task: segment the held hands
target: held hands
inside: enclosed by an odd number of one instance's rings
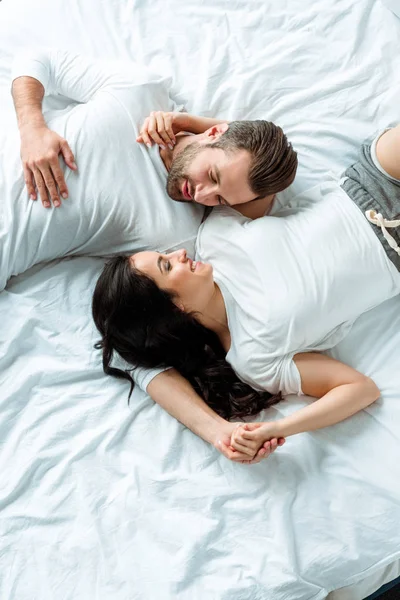
[[[175,134],[185,130],[185,123],[188,115],[184,113],[176,112],[153,111],[145,120],[141,129],[140,134],[136,139],[137,142],[146,144],[150,148],[153,142],[159,145],[162,149],[166,149],[167,145],[171,151],[176,143]]]
[[[77,167],[74,160],[74,156],[66,140],[44,125],[36,127],[25,127],[21,132],[21,158],[23,165],[25,182],[28,193],[32,200],[37,200],[36,187],[39,193],[44,208],[50,208],[52,200],[55,207],[60,206],[61,202],[60,196],[65,199],[68,197],[68,191],[60,165],[58,155],[61,154],[67,166],[75,171]]]
[[[282,446],[285,442],[285,438],[277,437],[276,431],[274,431],[274,422],[267,423],[253,423],[237,424],[231,435],[230,446],[238,452],[242,454],[254,454],[258,456],[260,452],[264,449],[265,453],[264,457],[271,454],[276,450],[278,446]]]
[[[227,423],[222,430],[218,432],[214,445],[224,456],[230,460],[247,464],[255,464],[268,457],[279,447],[285,443],[285,438],[268,437],[260,432],[261,427],[265,423],[253,423],[247,424]],[[244,432],[247,437],[249,433],[253,435],[256,431],[254,438],[247,439],[243,437]]]

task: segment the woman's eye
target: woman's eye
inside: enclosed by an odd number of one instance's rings
[[[166,264],[166,268],[168,272],[171,270],[171,265],[170,261],[167,261]]]
[[[210,171],[210,175],[209,175],[211,180],[213,183],[217,183],[217,182],[212,173]]]

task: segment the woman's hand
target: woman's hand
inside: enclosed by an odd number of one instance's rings
[[[263,449],[266,451],[264,457],[271,454],[276,450],[278,446],[282,446],[285,442],[285,438],[278,437],[274,427],[274,422],[269,422],[259,423],[253,423],[237,424],[231,435],[230,446],[242,454],[251,453],[259,453]]]
[[[153,141],[163,149],[167,146],[172,150],[176,142],[175,134],[185,130],[185,125],[188,117],[187,113],[173,112],[153,111],[145,120],[136,141],[140,143],[144,143],[151,148]]]
[[[270,439],[264,443],[257,443],[253,444],[253,441],[241,443],[234,440],[237,434],[241,440],[241,435],[237,433],[244,425],[235,423],[226,423],[218,433],[214,445],[225,457],[235,462],[239,462],[247,464],[255,464],[268,457],[279,447],[285,443],[285,438],[274,438]],[[258,426],[263,425],[262,423],[248,424]]]
[[[77,169],[72,152],[66,140],[44,125],[38,127],[26,126],[20,129],[21,139],[21,158],[23,166],[25,182],[28,193],[32,201],[37,199],[36,187],[38,189],[44,208],[51,208],[50,198],[56,207],[61,205],[60,195],[64,199],[68,197],[68,191],[59,161],[60,153],[68,167],[73,170]]]

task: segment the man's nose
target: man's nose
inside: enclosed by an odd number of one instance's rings
[[[212,186],[197,186],[194,195],[194,200],[198,203],[207,206],[212,206],[218,203],[217,200],[215,190]]]

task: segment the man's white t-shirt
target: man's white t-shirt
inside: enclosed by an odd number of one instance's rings
[[[241,379],[257,389],[264,389],[274,393],[302,393],[300,376],[293,359],[295,354],[304,351],[321,351],[334,347],[347,333],[358,316],[400,292],[400,275],[389,259],[375,234],[361,212],[336,182],[322,184],[296,198],[293,203],[295,207],[280,211],[277,216],[268,216],[252,221],[225,207],[215,209],[200,228],[197,246],[197,259],[213,264],[214,277],[224,296],[232,342],[226,358]]]
[[[78,171],[73,173],[61,160],[70,197],[63,201],[61,208],[44,209],[40,200],[34,202],[28,199],[20,157],[20,141],[15,122],[3,138],[0,165],[1,199],[0,218],[0,289],[4,288],[8,278],[24,271],[34,264],[63,256],[84,254],[102,256],[151,249],[165,250],[184,246],[192,253],[203,212],[199,206],[174,202],[166,194],[167,172],[156,145],[150,148],[135,141],[145,117],[153,110],[176,110],[177,106],[170,94],[170,81],[157,75],[134,63],[108,63],[92,61],[63,51],[44,51],[20,55],[14,62],[13,77],[30,76],[41,82],[46,94],[60,94],[72,102],[64,110],[54,110],[44,113],[47,125],[66,139],[75,155]]]
[[[61,110],[48,110],[44,115],[48,126],[67,140],[74,154],[78,168],[77,172],[72,171],[61,161],[70,197],[62,202],[61,208],[45,209],[40,201],[30,201],[25,187],[20,154],[20,141],[16,121],[11,120],[8,128],[2,127],[0,153],[0,291],[4,288],[9,278],[25,271],[35,264],[64,256],[79,255],[105,256],[120,253],[131,253],[148,249],[164,251],[185,247],[190,255],[194,254],[196,235],[205,210],[200,205],[176,203],[166,193],[167,171],[161,159],[157,144],[149,148],[135,140],[145,119],[152,110],[174,111],[179,108],[173,98],[170,80],[134,63],[115,62],[109,63],[93,61],[67,52],[55,50],[41,50],[22,54],[15,59],[12,77],[30,76],[42,83],[46,95],[57,94],[70,100],[69,105]],[[135,379],[144,390],[153,377],[162,370],[137,369]]]

